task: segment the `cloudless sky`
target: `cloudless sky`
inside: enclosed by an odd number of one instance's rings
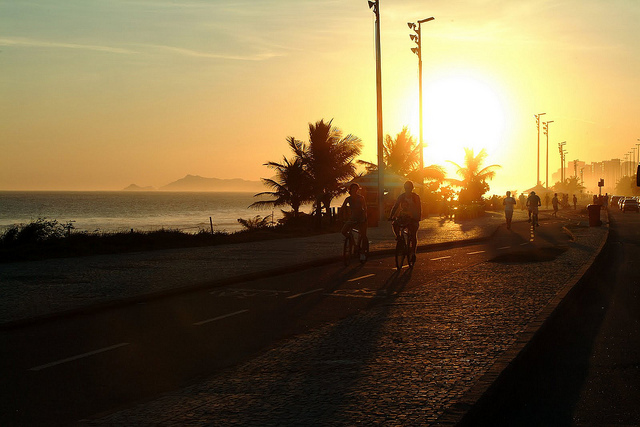
[[[376,131],[374,17],[365,0],[106,0],[0,0],[0,190],[118,190],[130,184],[161,186],[189,174],[221,178],[258,179],[272,174],[262,163],[288,156],[287,136],[308,140],[308,123],[324,119],[364,140],[363,160],[376,161]],[[640,139],[640,28],[640,3],[636,0],[381,0],[384,132],[395,135],[407,124],[418,138],[418,63],[406,23],[433,16],[436,20],[423,24],[423,58],[425,163],[463,162],[463,147],[487,148],[488,162],[502,165],[491,191],[525,190],[536,183],[536,113],[547,112],[542,120],[551,120],[549,176],[561,166],[556,143],[567,140],[568,160],[598,161],[624,157]],[[541,135],[541,181],[545,180],[546,139]]]

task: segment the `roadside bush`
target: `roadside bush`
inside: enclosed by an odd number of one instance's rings
[[[499,196],[496,195],[492,195],[491,197],[487,199],[485,203],[486,209],[486,210],[497,211],[501,211],[504,209],[503,206],[503,198]]]
[[[5,231],[0,238],[3,246],[25,245],[38,243],[51,240],[60,239],[64,237],[66,227],[55,220],[49,220],[45,218],[38,218],[37,220],[27,224],[14,225]]]
[[[269,227],[273,216],[272,215],[268,215],[264,218],[258,215],[253,218],[248,219],[238,218],[237,220],[245,229],[250,230],[256,230],[263,229]]]
[[[455,213],[455,221],[462,221],[476,218],[484,216],[485,212],[484,205],[480,204],[472,204],[470,205],[460,205],[456,208]]]

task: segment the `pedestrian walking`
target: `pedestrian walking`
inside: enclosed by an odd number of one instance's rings
[[[545,208],[548,209],[549,205],[549,193],[546,193],[545,196]]]
[[[575,194],[573,196],[573,200],[574,210],[578,209],[577,208],[577,198]]]
[[[505,199],[503,199],[503,203],[505,212],[505,216],[507,229],[510,229],[514,210],[514,208],[517,202],[515,198],[511,197],[511,192],[507,190]]]
[[[554,196],[552,200],[553,212],[553,214],[552,215],[557,217],[558,207],[559,201],[557,195],[557,193],[554,193]]]

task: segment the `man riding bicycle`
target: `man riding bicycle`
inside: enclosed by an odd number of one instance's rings
[[[531,220],[535,226],[539,226],[538,217],[538,207],[541,206],[541,201],[540,196],[536,195],[535,191],[531,191],[529,198],[527,200],[527,205],[532,216]]]
[[[352,183],[349,188],[349,196],[346,197],[342,205],[341,211],[346,212],[345,207],[350,206],[348,219],[346,213],[344,215],[345,221],[341,232],[346,238],[350,230],[354,228],[357,230],[360,235],[360,240],[363,245],[363,249],[367,249],[368,242],[367,233],[367,210],[366,201],[363,195],[359,194],[360,186],[356,183]],[[363,251],[360,256],[362,262],[366,257]]]
[[[391,211],[389,218],[390,221],[397,218],[393,223],[393,231],[397,239],[401,238],[400,231],[403,226],[407,227],[413,251],[413,261],[415,261],[415,249],[417,245],[417,232],[419,228],[419,223],[422,214],[421,209],[421,201],[419,195],[413,192],[414,186],[412,181],[406,181],[404,185],[405,192],[399,195]],[[396,210],[398,213],[396,217]]]

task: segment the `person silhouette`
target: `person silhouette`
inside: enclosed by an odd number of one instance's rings
[[[507,229],[510,229],[515,205],[517,204],[516,199],[511,196],[511,192],[507,190],[506,196],[503,200],[503,204],[504,206],[506,223]]]
[[[552,200],[553,209],[553,213],[552,215],[557,217],[558,207],[559,201],[557,195],[557,193],[554,193],[554,196]]]

